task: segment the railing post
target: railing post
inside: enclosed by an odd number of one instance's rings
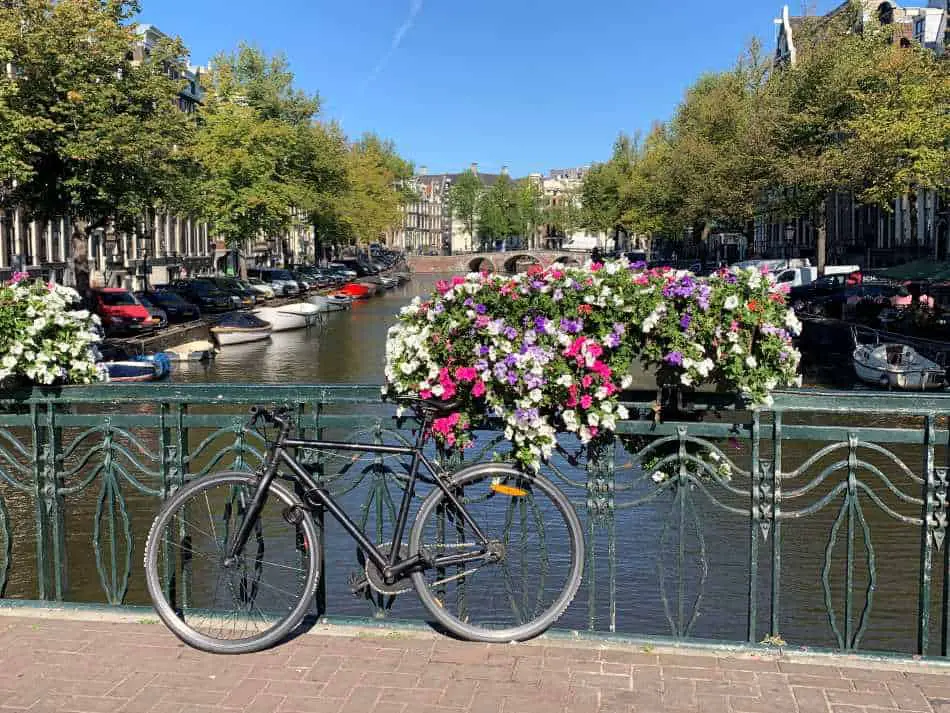
[[[61,457],[59,445],[61,433],[55,421],[55,403],[45,402],[42,406],[34,402],[31,406],[31,426],[33,442],[33,472],[35,492],[37,577],[39,599],[62,601],[67,587],[67,566],[65,514],[65,503],[60,491],[61,485],[61,473],[57,467]]]
[[[771,474],[766,474],[771,484],[770,512],[772,520],[772,553],[771,598],[770,636],[774,638],[780,638],[780,603],[781,581],[781,549],[782,541],[781,511],[782,435],[782,413],[773,411],[773,463],[771,463]]]
[[[932,590],[934,547],[938,552],[942,547],[946,533],[947,521],[947,468],[934,468],[934,449],[935,431],[934,416],[928,415],[925,421],[925,467],[923,492],[923,526],[921,530],[920,579],[919,583],[917,651],[918,655],[928,655],[930,631],[930,613]]]
[[[616,631],[616,540],[614,510],[615,476],[615,437],[607,441],[599,440],[588,447],[587,481],[588,536],[587,551],[588,557],[586,579],[588,586],[588,610],[589,628],[594,629],[596,618],[596,562],[594,541],[598,526],[607,530],[608,574],[609,628],[611,632]]]

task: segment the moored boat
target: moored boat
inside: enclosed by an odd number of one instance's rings
[[[254,310],[253,314],[271,325],[272,331],[277,332],[305,328],[315,325],[319,319],[320,308],[308,301],[276,307],[265,307]]]
[[[169,348],[163,352],[171,361],[205,361],[214,358],[215,351],[215,347],[212,342],[204,340],[199,340],[190,342],[174,347]]]
[[[127,361],[109,361],[102,364],[108,373],[108,381],[114,383],[129,383],[155,381],[168,374],[159,362],[144,360],[129,360]]]
[[[252,314],[237,312],[228,315],[210,330],[213,338],[219,346],[225,346],[263,340],[269,338],[272,331],[271,324]]]
[[[343,286],[339,291],[340,292],[354,299],[367,299],[372,296],[374,290],[369,286],[361,283],[351,282]]]
[[[940,389],[947,386],[946,371],[934,362],[922,356],[912,347],[897,343],[884,343],[874,345],[858,344],[853,353],[853,365],[857,377],[866,383],[880,387],[914,391]]]
[[[306,299],[311,304],[316,306],[322,312],[326,312],[339,311],[349,309],[352,304],[353,298],[343,294],[334,293],[323,295],[312,295]]]

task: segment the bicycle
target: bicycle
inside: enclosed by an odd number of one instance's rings
[[[460,639],[485,642],[507,642],[531,639],[549,628],[569,606],[581,583],[585,543],[579,518],[566,496],[547,477],[489,461],[444,474],[422,452],[434,417],[451,411],[453,405],[419,401],[413,403],[421,423],[412,446],[292,439],[290,409],[251,408],[250,429],[261,420],[279,429],[257,473],[227,471],[207,475],[186,484],[169,499],[153,522],[145,547],[147,589],[160,619],[189,646],[215,653],[247,653],[273,646],[293,631],[307,614],[319,582],[319,533],[312,516],[319,508],[333,516],[355,542],[365,561],[365,586],[387,595],[413,589],[435,622]],[[319,481],[294,457],[293,449],[412,456],[391,542],[402,543],[418,481],[434,486],[419,506],[406,544],[373,543]],[[548,551],[552,541],[562,545],[558,551]],[[499,611],[488,610],[501,601]]]

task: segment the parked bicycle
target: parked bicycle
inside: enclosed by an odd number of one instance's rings
[[[534,638],[553,624],[571,603],[581,582],[585,546],[579,518],[565,495],[548,478],[496,462],[479,463],[446,474],[422,452],[433,418],[452,410],[452,404],[412,401],[422,425],[412,446],[385,445],[290,438],[294,426],[290,409],[251,408],[251,428],[261,421],[278,429],[259,472],[219,472],[189,482],[168,500],[151,527],[145,550],[146,585],[159,617],[178,637],[193,647],[215,653],[253,652],[278,643],[300,624],[312,604],[320,573],[320,535],[312,516],[319,508],[333,516],[356,543],[366,562],[364,579],[356,585],[390,595],[413,588],[436,623],[457,637],[482,642],[508,642]],[[373,543],[326,489],[294,456],[295,449],[412,456],[391,540],[402,544]],[[432,486],[415,515],[407,543],[403,541],[418,482]]]

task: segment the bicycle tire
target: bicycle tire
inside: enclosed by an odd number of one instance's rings
[[[486,628],[463,620],[447,610],[445,602],[438,597],[426,580],[427,572],[414,572],[411,577],[420,600],[438,624],[457,637],[473,641],[499,643],[527,640],[539,635],[555,623],[573,601],[582,581],[585,545],[582,527],[574,508],[560,489],[549,480],[541,475],[523,472],[511,466],[492,463],[484,463],[471,466],[460,471],[451,478],[450,487],[456,489],[479,487],[472,499],[480,497],[483,503],[494,497],[498,483],[516,483],[515,490],[530,491],[532,501],[537,490],[548,498],[554,510],[563,519],[568,543],[570,558],[566,579],[553,602],[529,620],[519,625],[499,628]],[[429,519],[447,500],[442,489],[436,489],[425,499],[418,512],[410,535],[409,552],[422,553],[427,546],[424,535]],[[493,492],[485,497],[477,495],[487,490],[480,485],[489,480],[488,490]],[[513,498],[499,499],[498,503],[511,502]],[[474,517],[481,529],[485,523]]]
[[[195,629],[185,621],[183,610],[179,611],[167,600],[162,581],[159,559],[162,549],[169,543],[164,534],[167,529],[188,502],[215,487],[241,486],[256,488],[259,477],[248,473],[236,472],[222,472],[203,477],[186,485],[168,500],[153,522],[145,546],[145,564],[147,588],[156,612],[167,627],[189,646],[212,653],[225,654],[248,653],[268,648],[283,640],[302,620],[311,604],[319,579],[319,534],[311,518],[306,516],[296,525],[280,518],[286,528],[295,528],[294,539],[298,544],[302,536],[304,545],[295,548],[307,563],[298,601],[282,616],[277,617],[271,626],[251,636],[225,639],[210,636]],[[301,504],[299,498],[278,481],[271,483],[265,507],[275,498],[286,508]],[[212,601],[216,600],[218,589],[216,583]],[[185,546],[179,546],[183,553]]]

